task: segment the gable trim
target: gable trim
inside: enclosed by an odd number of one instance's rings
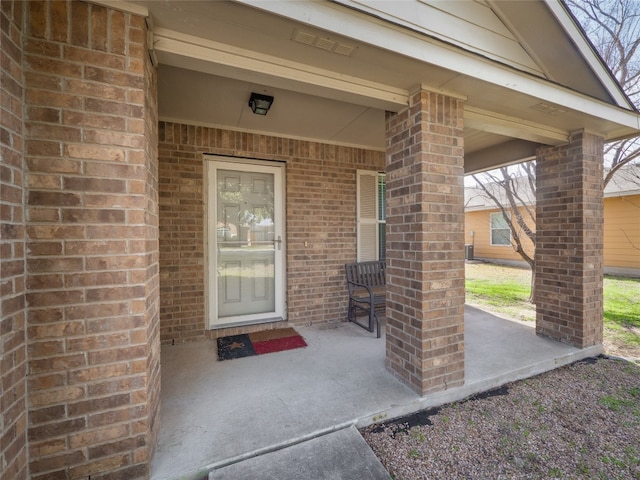
[[[593,72],[598,78],[609,93],[621,108],[636,110],[635,106],[622,90],[603,60],[585,36],[584,30],[576,24],[576,20],[573,16],[562,3],[556,0],[544,0],[549,9],[570,38],[582,56],[587,62]]]

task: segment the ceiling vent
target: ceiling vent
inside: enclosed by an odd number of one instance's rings
[[[295,29],[291,38],[296,42],[315,47],[330,52],[344,56],[350,56],[355,49],[354,46],[339,42],[326,37],[322,37]]]
[[[543,103],[539,103],[534,105],[530,107],[530,109],[541,112],[548,115],[553,116],[557,116],[563,114],[567,112],[567,110],[553,105]]]

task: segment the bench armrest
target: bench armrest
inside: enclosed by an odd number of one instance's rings
[[[351,290],[351,285],[356,286],[356,287],[364,289],[367,291],[370,298],[371,303],[373,304],[375,295],[373,288],[365,284],[361,284],[351,280],[347,282],[350,284],[350,285],[349,291],[350,289],[349,296],[353,298],[355,298],[354,297]]]

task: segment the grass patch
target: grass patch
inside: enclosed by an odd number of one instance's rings
[[[468,304],[479,307],[497,315],[529,322],[535,322],[535,306],[529,303],[531,272],[526,269],[490,264],[467,264],[466,269],[466,300]],[[604,296],[604,338],[605,347],[609,353],[640,358],[640,279],[605,276],[603,292]]]
[[[603,397],[600,401],[600,404],[608,408],[613,411],[618,411],[622,408],[630,407],[635,405],[635,401],[631,400],[612,395]]]
[[[604,282],[604,309],[605,331],[610,338],[615,338],[617,342],[624,343],[636,347],[640,349],[640,280],[615,277],[605,277]]]
[[[525,282],[521,282],[511,279],[500,280],[482,279],[467,280],[466,293],[466,303],[485,309],[506,317],[528,322],[535,322],[535,306],[527,301],[530,295],[530,286]]]
[[[517,302],[526,302],[530,294],[530,290],[529,286],[511,281],[499,281],[479,279],[470,282],[467,286],[467,293],[472,297],[477,297],[481,298],[486,297],[485,301],[489,304],[497,306],[507,306]]]
[[[487,264],[467,264],[466,269],[466,303],[480,308],[501,316],[527,322],[535,322],[535,306],[527,301],[530,295],[530,272],[524,269]]]

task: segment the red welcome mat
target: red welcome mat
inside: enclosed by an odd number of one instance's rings
[[[225,360],[245,357],[254,355],[258,355],[299,348],[306,347],[307,345],[302,336],[300,336],[294,328],[284,328],[280,329],[268,330],[247,334],[234,335],[217,338],[218,356],[218,360]]]

